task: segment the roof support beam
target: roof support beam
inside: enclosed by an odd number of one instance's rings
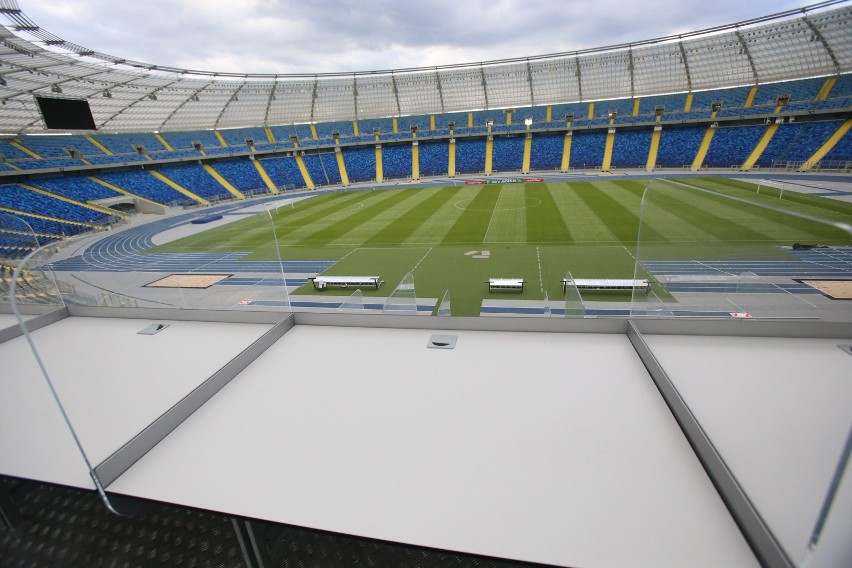
[[[833,50],[828,43],[823,35],[819,30],[807,16],[803,16],[803,20],[810,29],[814,35],[820,42],[828,54],[832,61],[834,68],[835,74],[839,74],[841,69],[839,62]]]
[[[632,99],[635,93],[634,76],[634,64],[632,51],[632,47],[628,47],[628,68],[630,84],[630,95]]]
[[[315,109],[315,105],[317,97],[318,83],[318,78],[319,77],[315,76],[311,99],[311,105],[309,121],[312,123],[314,122]]]
[[[219,123],[225,112],[232,102],[238,101],[238,96],[247,83],[243,82],[231,96],[226,102],[223,106],[217,118],[214,123],[214,128],[219,128]]]
[[[490,108],[488,96],[487,85],[484,72],[484,68],[481,63],[479,67],[481,76],[481,82],[483,90],[485,101],[485,107],[486,109]]]
[[[264,116],[264,126],[270,126],[269,121],[269,115],[272,104],[272,101],[276,100],[275,93],[277,86],[277,77],[271,85],[270,92]]]
[[[189,102],[198,99],[198,95],[205,89],[213,84],[212,80],[207,84],[196,90],[188,97],[170,112],[166,118],[162,122],[156,130],[163,130],[166,126],[169,120],[182,108]]]
[[[99,126],[102,128],[131,108],[143,101],[151,97],[155,97],[157,93],[162,91],[177,84],[180,80],[177,80],[147,92],[109,117]]]
[[[575,65],[576,67],[575,71],[577,80],[578,88],[578,95],[579,101],[583,101],[582,76],[581,78],[580,60],[579,55],[575,57]]]
[[[736,29],[735,33],[741,45],[743,51],[746,56],[752,71],[753,78],[755,86],[759,81],[759,77],[752,57],[749,49],[746,42],[739,29]]]
[[[441,80],[440,73],[436,68],[436,76],[437,86],[442,113],[445,112],[445,107]]]
[[[358,120],[358,92],[357,79],[357,75],[353,74],[353,81],[354,115],[351,120]]]
[[[535,98],[533,86],[532,74],[530,61],[527,59],[526,63],[527,79],[529,84],[530,94],[530,105],[535,107]]]
[[[692,87],[691,74],[688,62],[686,51],[683,44],[683,41],[679,41],[678,44],[680,50],[682,62],[685,69],[688,87],[689,92],[692,92]]]
[[[397,110],[397,115],[401,115],[401,108],[399,98],[398,90],[395,78],[395,74],[391,73],[391,80],[393,92],[396,104]]]

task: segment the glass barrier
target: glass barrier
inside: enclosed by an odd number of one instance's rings
[[[364,313],[365,309],[363,297],[362,293],[360,289],[356,289],[353,293],[340,304],[336,311],[339,313]]]
[[[414,277],[412,272],[408,272],[403,278],[385,302],[383,309],[383,313],[389,314],[406,315],[417,315],[417,303]]]
[[[641,200],[633,279],[620,284],[631,289],[630,317],[786,318],[821,318],[829,307],[831,295],[844,273],[836,261],[852,243],[852,228],[842,202],[835,207],[824,200],[802,199],[800,193],[766,189],[752,184],[731,185],[704,178],[689,178],[681,180],[653,180],[646,187]]]
[[[92,306],[235,310],[290,311],[288,281],[278,241],[279,212],[274,207],[259,203],[230,215],[231,206],[220,206],[125,228],[107,235],[87,235],[61,242],[50,254],[49,262],[57,279],[57,284],[65,303]]]
[[[62,306],[63,302],[57,283],[50,269],[49,260],[56,250],[57,244],[49,235],[36,233],[24,219],[0,212],[0,303],[10,303],[14,300],[16,305],[49,305]]]
[[[444,317],[450,316],[452,315],[451,304],[451,298],[450,291],[446,290],[436,309],[436,315]]]

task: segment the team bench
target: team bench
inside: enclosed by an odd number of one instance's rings
[[[489,288],[489,292],[510,291],[518,291],[523,292],[525,281],[521,278],[490,278],[488,282]]]
[[[377,290],[383,282],[380,276],[319,276],[308,279],[313,281],[314,288],[317,290],[323,290],[330,287],[348,288],[351,287],[359,288],[366,287],[373,287]]]
[[[566,291],[568,286],[573,284],[578,289],[609,291],[639,290],[648,293],[650,289],[650,284],[648,280],[644,279],[635,280],[631,279],[566,279],[561,280],[563,291]]]

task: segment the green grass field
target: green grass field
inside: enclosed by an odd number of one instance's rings
[[[779,246],[795,243],[852,244],[849,234],[833,226],[776,210],[848,224],[852,223],[852,204],[786,191],[780,199],[778,190],[758,187],[749,183],[723,178],[690,178],[654,182],[641,206],[648,181],[593,178],[593,181],[444,187],[326,193],[273,211],[272,219],[264,213],[155,248],[149,252],[250,251],[249,260],[276,260],[273,221],[282,260],[338,260],[325,275],[381,275],[386,283],[379,291],[363,291],[365,296],[387,296],[409,270],[414,274],[418,298],[441,298],[446,290],[451,292],[453,315],[478,315],[483,297],[540,300],[546,291],[551,300],[562,296],[560,281],[569,271],[576,277],[633,278],[638,234],[641,259],[769,259],[789,257]],[[524,293],[489,294],[486,283],[489,277],[522,277],[528,282]],[[630,294],[584,294],[585,299],[629,300]],[[316,294],[310,283],[296,293]],[[474,258],[471,251],[490,253],[488,258]]]

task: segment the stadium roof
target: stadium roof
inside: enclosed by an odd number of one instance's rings
[[[112,56],[66,41],[39,27],[18,6],[16,0],[0,0],[0,14],[7,24],[0,27],[0,133],[44,133],[45,126],[34,101],[34,95],[88,99],[100,132],[129,132],[223,128],[347,120],[599,100],[711,89],[843,73],[852,70],[851,6],[844,0],[834,0],[730,25],[627,44],[531,57],[424,68],[306,75],[237,74],[166,67]]]

